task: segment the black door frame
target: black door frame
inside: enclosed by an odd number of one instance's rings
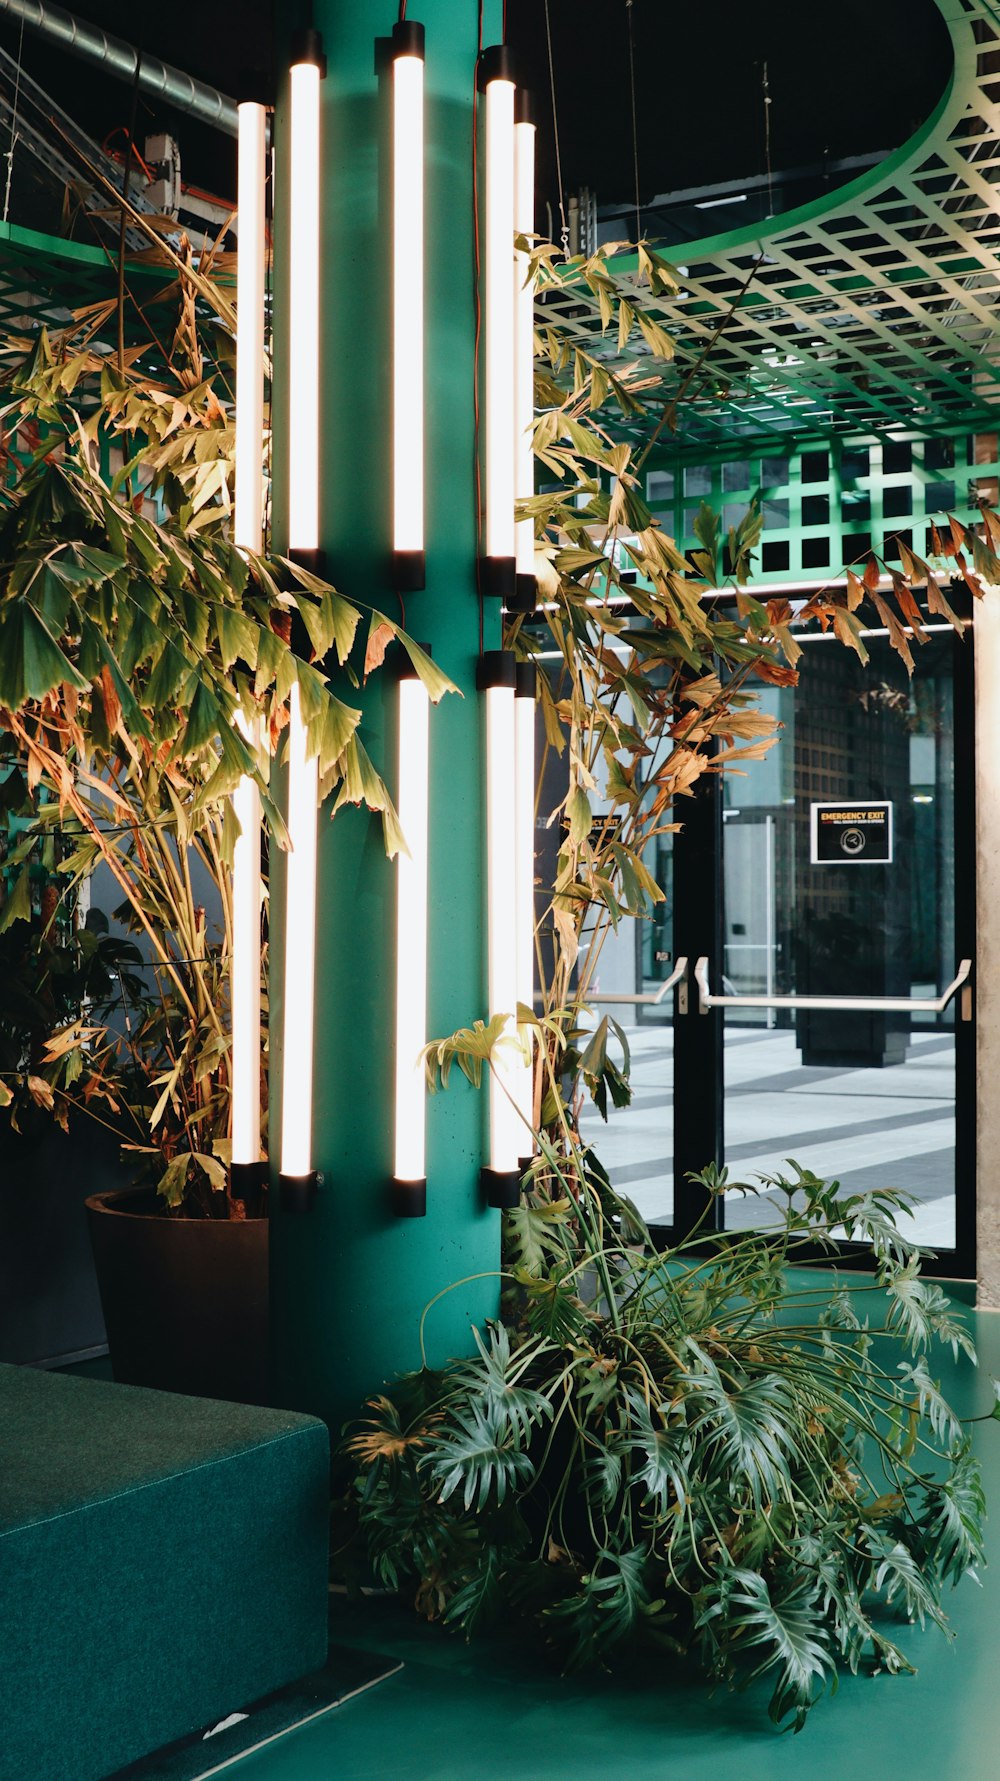
[[[700,1015],[693,971],[695,959],[708,957],[710,982],[720,981],[723,958],[722,804],[720,776],[704,775],[696,795],[684,806],[682,831],[675,835],[673,956],[688,958],[688,977],[674,991],[673,1039],[674,1221],[651,1227],[656,1246],[665,1250],[689,1238],[696,1227],[719,1234],[720,1205],[688,1178],[711,1162],[724,1162],[724,1009],[717,1008]],[[976,1279],[976,839],[974,630],[970,622],[963,637],[953,636],[955,933],[956,959],[972,958],[973,976],[958,994],[955,1016],[955,1180],[956,1242],[953,1250],[938,1250],[924,1270],[940,1278]],[[843,1243],[834,1251],[818,1248],[798,1252],[802,1261],[826,1261],[843,1268],[872,1271],[872,1252],[867,1245]]]

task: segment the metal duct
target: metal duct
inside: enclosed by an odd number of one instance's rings
[[[0,0],[0,13],[22,21],[29,28],[84,59],[101,65],[110,73],[132,83],[139,65],[139,88],[235,137],[238,124],[236,101],[144,51],[140,57],[135,47],[43,0]]]

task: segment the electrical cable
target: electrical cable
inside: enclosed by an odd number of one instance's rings
[[[477,53],[473,87],[472,130],[473,269],[474,339],[474,364],[473,387],[474,425],[473,444],[476,540],[476,574],[478,609],[479,655],[483,655],[485,626],[484,603],[480,571],[482,548],[482,493],[481,484],[479,375],[482,320],[480,284],[480,226],[478,160],[478,62],[483,50],[484,22],[483,0],[478,0]]]
[[[635,74],[633,17],[633,0],[626,0],[631,108],[631,118],[634,172],[636,231],[636,242],[642,238],[639,168]]]
[[[110,131],[105,137],[100,146],[103,153],[110,159],[118,159],[116,152],[109,146],[119,134],[128,138],[128,127],[120,124]],[[144,158],[133,142],[131,149],[131,159],[137,163],[150,183],[154,182],[156,176],[154,171]],[[214,194],[200,193],[203,197],[212,198]],[[191,187],[183,188],[195,192],[199,189]],[[129,150],[126,144],[126,157]],[[222,203],[217,197],[215,201]]]
[[[140,48],[136,55],[136,67],[133,85],[123,173],[118,251],[117,358],[119,376],[124,375],[125,258],[129,186],[136,121],[142,61],[142,53]],[[130,436],[125,434],[125,445],[128,450]],[[132,493],[130,477],[128,487],[129,497]]]
[[[18,139],[17,128],[18,106],[22,60],[24,29],[24,17],[22,13],[20,29],[14,94],[11,118],[11,132],[10,143],[6,158],[7,167],[3,214],[3,224],[8,224],[14,154]]]
[[[770,217],[774,216],[774,182],[770,165],[770,85],[766,76],[766,61],[763,65],[763,78],[761,78],[761,92],[765,101],[765,156],[766,178],[766,214]]]
[[[569,235],[564,202],[555,78],[549,0],[544,0],[544,5],[551,97],[553,130],[559,210],[561,223],[562,250],[565,257],[569,255]]]

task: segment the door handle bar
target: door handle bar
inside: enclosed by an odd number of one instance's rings
[[[686,978],[688,965],[688,958],[679,956],[672,972],[656,992],[618,993],[613,992],[591,993],[585,998],[588,1003],[643,1005],[658,1005],[678,982]]]
[[[784,996],[716,995],[711,993],[708,980],[708,959],[703,957],[698,959],[694,971],[699,994],[699,1012],[706,1015],[713,1007],[740,1007],[838,1010],[872,1012],[943,1012],[961,987],[970,977],[972,966],[970,958],[962,960],[955,978],[941,995],[933,998],[827,996],[789,995]]]

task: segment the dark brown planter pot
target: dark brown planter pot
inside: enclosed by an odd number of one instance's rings
[[[171,1218],[157,1211],[156,1195],[145,1189],[95,1194],[85,1202],[115,1381],[195,1395],[259,1404],[267,1403],[268,1314],[268,1219],[258,1218],[241,1221]]]

